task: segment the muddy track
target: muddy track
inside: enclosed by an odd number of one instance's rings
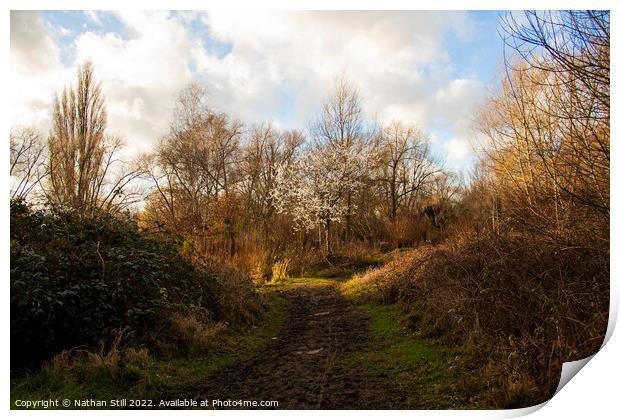
[[[298,283],[282,292],[288,301],[288,317],[277,338],[262,352],[250,360],[222,370],[188,390],[167,394],[165,399],[178,398],[233,400],[278,400],[280,409],[359,409],[396,408],[389,402],[394,396],[382,378],[371,378],[358,366],[343,368],[336,360],[350,352],[364,351],[369,345],[369,319],[367,314],[349,303],[333,285],[315,285]]]

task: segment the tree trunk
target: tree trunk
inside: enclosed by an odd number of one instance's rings
[[[350,239],[351,221],[351,216],[352,198],[352,194],[349,190],[347,197],[347,210],[346,217],[345,238],[345,243],[348,243]]]
[[[234,226],[232,220],[226,222],[227,229],[226,227],[226,229],[228,238],[229,248],[229,256],[232,257],[235,255],[236,249],[236,240],[234,232]]]
[[[395,169],[394,169],[391,176],[389,189],[390,187],[390,209],[389,216],[391,220],[394,220],[396,216],[397,201],[396,180],[396,174]]]
[[[332,251],[331,246],[330,230],[331,220],[327,219],[325,223],[325,241],[326,247],[327,257],[331,256]]]

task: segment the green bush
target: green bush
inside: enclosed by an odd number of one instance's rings
[[[11,348],[11,367],[16,368],[37,364],[60,351],[81,346],[96,347],[110,339],[113,329],[128,327],[127,339],[131,345],[149,344],[157,341],[156,332],[167,323],[171,312],[189,310],[203,312],[211,316],[218,315],[218,300],[214,292],[215,278],[212,272],[192,265],[179,256],[174,244],[151,240],[139,231],[135,222],[129,219],[121,220],[103,216],[84,220],[73,214],[33,210],[22,202],[11,202],[10,226]]]

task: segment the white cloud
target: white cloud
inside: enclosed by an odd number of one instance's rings
[[[449,82],[447,71],[449,59],[442,47],[443,36],[449,29],[466,36],[471,26],[465,13],[407,12],[288,12],[270,13],[210,12],[203,16],[203,20],[215,38],[234,46],[230,54],[220,61],[213,53],[202,58],[200,67],[217,88],[215,94],[227,106],[253,116],[270,107],[265,104],[279,88],[296,92],[294,116],[297,120],[304,120],[314,113],[331,87],[335,76],[342,73],[359,87],[369,116],[376,116],[385,122],[395,118],[411,120],[426,125],[430,124],[438,107],[434,98],[435,92]],[[422,76],[423,68],[433,66],[433,76]]]
[[[42,71],[53,70],[59,66],[58,56],[59,50],[52,37],[48,32],[41,16],[38,12],[26,11],[10,11],[11,23],[10,32],[12,65],[21,67],[20,69],[28,68],[37,71]]]
[[[51,28],[59,37],[65,37],[73,35],[73,31],[63,26],[56,26]]]
[[[440,112],[440,117],[449,120],[450,123],[456,125],[460,130],[470,125],[471,110],[476,108],[483,97],[484,91],[484,86],[480,81],[468,79],[456,79],[449,82],[447,86],[438,89],[435,96],[437,104],[437,108]]]
[[[86,60],[91,60],[94,64],[96,78],[102,82],[102,89],[106,99],[108,114],[108,132],[125,138],[130,154],[149,150],[158,138],[166,132],[171,116],[175,96],[191,79],[190,66],[192,44],[189,33],[181,23],[165,12],[129,13],[119,13],[118,18],[125,24],[132,37],[125,40],[115,33],[85,32],[77,36],[74,41],[75,55],[74,65],[67,69],[71,76],[56,84],[40,102],[49,116],[53,94],[61,90],[64,85],[74,82],[76,66]],[[23,68],[18,77],[34,76],[30,70]],[[41,83],[41,78],[30,79],[34,86]]]
[[[102,23],[100,17],[100,12],[95,11],[91,10],[88,10],[83,12],[88,19],[90,21],[94,24],[101,27]]]
[[[49,130],[51,114],[51,106],[54,94],[68,81],[73,70],[65,68],[60,59],[60,50],[49,30],[38,12],[26,11],[11,11],[11,63],[10,67],[11,121],[12,126],[30,125],[44,132]]]
[[[61,50],[45,27],[38,13],[11,14],[12,77],[16,86],[12,92],[15,121],[37,120],[41,124],[49,119],[53,95],[74,79],[76,65],[87,59],[93,60],[97,79],[101,80],[108,108],[110,132],[124,137],[132,152],[147,150],[167,131],[176,93],[195,77],[205,81],[213,105],[249,123],[270,119],[285,127],[293,125],[303,127],[315,115],[337,76],[343,74],[359,87],[368,117],[385,122],[397,119],[419,124],[430,133],[436,144],[441,140],[433,131],[450,132],[453,137],[444,148],[450,160],[464,155],[466,149],[460,143],[466,136],[473,108],[481,96],[482,86],[477,80],[451,78],[452,64],[443,44],[445,33],[452,31],[461,37],[469,36],[474,26],[465,12],[199,12],[171,14],[166,12],[121,12],[116,14],[128,35],[127,39],[116,33],[92,32],[84,32],[76,36],[71,47],[75,54],[75,62],[70,66],[62,66],[60,59]],[[216,42],[230,44],[232,49],[224,56],[190,29],[200,23],[204,25]],[[100,25],[103,21],[101,13],[85,12],[91,22]]]
[[[78,35],[71,46],[75,53],[75,62],[68,67],[61,63],[59,47],[44,24],[40,14],[36,12],[14,12],[11,16],[12,93],[13,111],[12,125],[33,125],[45,133],[49,130],[53,97],[66,85],[74,83],[77,65],[88,59],[93,62],[97,79],[101,81],[108,112],[108,131],[125,139],[130,154],[149,150],[167,130],[170,121],[175,95],[192,80],[190,65],[194,43],[189,32],[179,19],[175,19],[167,12],[124,12],[117,15],[132,37],[124,40],[118,33],[84,32]],[[89,13],[90,18],[100,22],[98,14]]]
[[[473,152],[470,144],[467,139],[459,138],[453,138],[443,144],[444,151],[446,155],[446,159],[448,162],[453,161],[461,161],[466,159],[471,156]]]

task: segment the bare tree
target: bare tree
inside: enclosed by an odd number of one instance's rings
[[[557,112],[569,117],[577,118],[586,116],[592,119],[601,118],[608,121],[609,116],[610,68],[610,14],[608,10],[571,10],[567,11],[523,11],[525,19],[516,19],[513,14],[506,14],[503,19],[504,42],[512,51],[516,53],[527,66],[554,75],[554,86],[561,86],[579,89],[586,93],[586,97],[595,98],[596,102],[595,108],[597,112],[578,115],[570,114],[571,109],[558,109]]]
[[[237,185],[241,178],[239,169],[242,158],[240,150],[240,141],[243,127],[240,122],[230,119],[226,114],[213,111],[207,105],[206,89],[201,85],[193,83],[179,93],[169,134],[161,140],[157,150],[154,155],[147,159],[150,179],[156,188],[149,198],[147,208],[152,224],[165,226],[179,234],[192,236],[203,243],[199,246],[204,248],[204,241],[209,230],[210,211],[217,201],[232,203],[235,199]],[[234,245],[233,225],[234,221],[232,215],[222,213],[227,207],[219,206],[220,214],[224,220],[232,252]]]
[[[504,19],[505,43],[515,54],[506,58],[506,75],[496,94],[492,96],[480,118],[481,126],[489,141],[488,156],[491,160],[493,178],[503,204],[502,216],[516,228],[536,233],[562,243],[608,243],[609,227],[610,140],[609,119],[609,11],[570,11],[566,12],[526,12],[523,24],[510,15]]]
[[[336,147],[342,150],[346,150],[347,154],[352,153],[362,154],[366,152],[370,136],[365,128],[360,99],[358,90],[342,76],[336,79],[334,90],[323,105],[321,114],[312,126],[312,134],[317,145],[322,146]],[[353,191],[344,191],[346,204],[345,225],[344,232],[345,240],[350,239],[354,202]],[[363,177],[362,168],[357,168],[359,178]],[[355,168],[346,168],[347,172],[355,171]],[[356,164],[353,160],[347,164]]]
[[[561,194],[601,213],[605,218],[609,219],[609,172],[610,150],[609,128],[610,106],[609,98],[610,80],[610,11],[578,11],[546,12],[526,11],[524,23],[519,23],[511,14],[504,18],[505,43],[520,58],[514,62],[507,57],[507,79],[516,109],[521,116],[522,126],[547,172]],[[553,135],[549,128],[553,123]]]
[[[248,208],[256,221],[262,224],[266,233],[271,229],[271,220],[275,210],[272,193],[276,187],[276,173],[279,168],[286,168],[293,164],[301,146],[304,142],[304,138],[300,131],[290,131],[280,132],[268,124],[252,126],[247,144],[243,151],[244,156],[242,170],[245,181],[241,184],[242,194],[246,199]]]
[[[51,205],[74,210],[83,216],[93,214],[98,211],[116,213],[137,200],[135,195],[126,193],[128,185],[131,181],[140,175],[141,171],[136,168],[121,173],[115,180],[110,182],[108,178],[114,168],[123,163],[117,156],[123,142],[116,138],[106,137],[105,132],[107,119],[104,100],[99,83],[94,80],[92,63],[86,62],[79,68],[76,87],[65,88],[60,98],[55,99],[53,115],[53,126],[48,140],[49,158],[49,181],[45,191]]]
[[[31,128],[20,129],[12,130],[10,134],[10,164],[11,190],[11,199],[26,199],[35,188],[39,187],[41,182],[47,174],[47,169],[45,164],[46,154],[46,150],[45,145],[38,132]]]
[[[433,175],[438,173],[440,169],[430,156],[428,140],[424,134],[416,126],[408,126],[400,122],[394,122],[383,131],[381,137],[381,169],[380,180],[387,197],[389,218],[393,220],[402,204],[406,202],[410,206],[414,205],[418,199],[423,189],[431,180]]]
[[[318,119],[314,122],[313,131],[316,142],[323,144],[337,144],[340,146],[348,148],[353,147],[364,141],[364,124],[360,99],[358,90],[352,84],[342,77],[336,79],[333,93],[330,95],[322,107],[322,111]]]

